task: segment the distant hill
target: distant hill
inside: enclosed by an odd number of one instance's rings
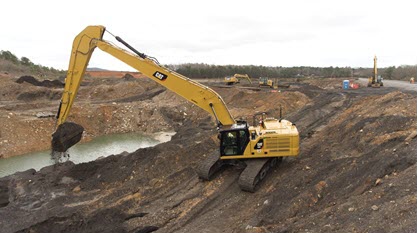
[[[56,79],[61,76],[65,75],[65,71],[56,69],[52,67],[48,67],[33,63],[29,58],[25,57],[21,57],[20,59],[15,55],[9,51],[5,51],[1,50],[0,53],[0,73],[10,74],[15,76],[30,75],[38,78],[45,79]]]
[[[131,75],[133,77],[137,78],[141,78],[145,77],[142,73],[138,72],[120,71],[109,71],[104,70],[96,71],[98,70],[90,71],[87,69],[86,73],[85,71],[85,75],[86,77],[101,78],[121,78],[125,76],[127,74]]]
[[[96,67],[89,67],[85,70],[88,71],[111,71],[109,70]]]

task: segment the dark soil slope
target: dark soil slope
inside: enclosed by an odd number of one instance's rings
[[[389,89],[361,89],[349,91],[316,88],[305,84],[292,84],[298,88],[284,93],[284,97],[271,93],[274,98],[286,100],[285,93],[308,97],[311,101],[304,101],[304,108],[288,112],[287,117],[295,123],[301,132],[301,154],[296,158],[286,158],[261,185],[257,193],[248,193],[240,190],[237,183],[240,169],[232,166],[218,174],[214,180],[207,182],[199,180],[194,170],[199,162],[211,152],[217,149],[216,133],[209,118],[201,118],[192,122],[185,119],[176,127],[178,132],[171,141],[151,148],[142,149],[130,154],[113,155],[93,162],[75,165],[69,162],[59,166],[45,168],[38,172],[31,170],[0,179],[0,187],[7,192],[0,192],[0,221],[3,232],[213,232],[400,232],[416,232],[416,103],[416,96]],[[236,91],[240,98],[226,97],[227,101],[248,106],[270,101],[267,96],[260,99]],[[240,106],[234,106],[233,111],[238,111]],[[165,108],[164,112],[169,114],[169,109]],[[296,109],[287,105],[286,109]]]

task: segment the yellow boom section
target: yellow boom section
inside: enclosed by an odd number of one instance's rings
[[[249,83],[252,84],[252,82],[249,76],[250,75],[244,74],[235,74],[234,77],[239,78],[245,79],[248,80]]]
[[[58,125],[64,123],[68,116],[89,61],[93,52],[96,47],[111,55],[139,71],[156,82],[186,99],[214,116],[223,125],[231,125],[235,123],[234,119],[227,108],[222,98],[213,90],[208,87],[201,84],[158,64],[153,59],[139,57],[137,55],[122,49],[102,39],[105,29],[103,26],[87,26],[74,40],[70,62],[65,83],[64,93],[61,102],[58,118]]]
[[[378,81],[377,80],[378,75],[377,70],[377,58],[375,54],[374,59],[374,67],[373,74],[374,82]]]

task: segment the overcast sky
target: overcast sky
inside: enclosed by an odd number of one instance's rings
[[[243,0],[237,1],[215,0],[202,1],[160,0],[137,1],[75,0],[60,1],[54,0],[14,0],[2,2],[0,17],[0,50],[8,50],[20,57],[25,56],[35,63],[60,69],[67,69],[73,38],[88,25],[104,25],[110,32],[121,37],[138,50],[155,57],[163,64],[196,63],[246,65],[285,66],[338,66],[373,67],[373,56],[377,54],[379,67],[417,64],[417,3],[413,1],[396,0],[396,1],[335,0],[249,1]],[[128,66],[97,49],[88,66],[114,70],[132,70]],[[105,40],[113,40],[109,34],[105,34]]]

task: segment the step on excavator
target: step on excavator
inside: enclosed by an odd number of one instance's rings
[[[209,180],[225,165],[241,165],[245,167],[241,174],[238,182],[241,189],[250,192],[254,192],[259,183],[264,179],[269,171],[284,157],[299,155],[299,134],[296,125],[287,120],[269,117],[264,113],[254,115],[252,127],[245,121],[238,121],[233,118],[221,96],[212,89],[171,70],[163,66],[154,58],[138,51],[119,37],[109,33],[119,42],[127,47],[130,51],[125,50],[103,39],[106,30],[104,26],[88,26],[75,37],[65,83],[63,94],[60,103],[57,116],[57,127],[52,136],[52,156],[57,162],[67,155],[66,151],[81,140],[84,128],[76,123],[66,121],[81,83],[84,74],[94,49],[98,48],[136,69],[149,78],[184,98],[212,115],[216,119],[220,148],[209,156],[205,160],[196,170],[200,178],[204,180]]]

